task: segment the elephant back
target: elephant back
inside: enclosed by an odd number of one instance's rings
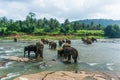
[[[77,58],[78,57],[78,53],[77,49],[76,49],[72,47],[65,47],[64,50],[64,54],[67,56],[71,55],[73,58]]]
[[[49,48],[54,49],[56,49],[57,45],[57,43],[52,41],[50,42],[49,43]]]
[[[67,39],[66,38],[66,43],[71,44],[71,40]]]
[[[24,51],[36,51],[36,45],[29,45],[24,47]]]
[[[71,47],[71,45],[67,43],[66,42],[63,46],[63,50],[65,47]]]

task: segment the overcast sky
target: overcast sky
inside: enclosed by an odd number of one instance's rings
[[[36,14],[36,18],[42,18],[46,17],[47,19],[51,18],[55,18],[61,22],[62,22],[66,19],[69,19],[69,21],[79,20],[88,19],[109,19],[120,20],[120,0],[0,0],[0,17],[6,16],[9,19],[20,20],[24,20],[30,11]]]

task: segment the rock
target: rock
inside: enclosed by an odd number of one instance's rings
[[[5,65],[5,62],[0,62],[0,67]]]
[[[22,58],[14,56],[8,56],[6,57],[5,58],[5,59],[10,60],[21,62],[26,62],[30,60],[31,59],[26,58]]]
[[[52,61],[56,61],[56,59],[52,59]]]
[[[45,72],[35,73],[37,74],[32,74],[20,76],[14,79],[14,80],[117,80],[110,77],[108,78],[110,79],[107,78],[108,76],[106,78],[106,75],[101,75],[101,73],[89,72],[91,73],[86,73],[86,71],[80,71],[76,73],[75,74],[75,70],[74,72],[72,71],[43,71]]]
[[[4,77],[7,77],[5,76],[0,76],[0,79]]]

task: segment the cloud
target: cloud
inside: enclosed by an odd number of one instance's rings
[[[120,1],[118,0],[58,0],[60,1],[56,0],[0,0],[0,16],[6,16],[7,18],[11,18],[16,20],[17,19],[25,19],[29,12],[32,12],[36,14],[36,18],[43,18],[45,17],[49,19],[50,18],[55,18],[62,22],[66,19],[69,19],[70,21],[74,20],[94,18],[99,18],[116,19],[120,19],[119,14],[120,14],[120,10],[118,9],[120,6]]]

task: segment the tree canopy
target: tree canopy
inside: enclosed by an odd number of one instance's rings
[[[104,29],[105,35],[111,38],[120,38],[120,27],[119,26],[115,24],[116,25],[109,25]]]
[[[52,18],[48,19],[44,17],[43,19],[38,19],[37,20],[36,15],[37,14],[30,12],[29,13],[26,17],[26,19],[22,21],[23,20],[17,20],[15,21],[11,19],[9,20],[5,17],[1,17],[0,20],[0,35],[4,35],[19,34],[40,34],[38,35],[43,34],[55,34],[53,33],[60,34],[71,34],[78,33],[80,29],[81,30],[103,30],[103,28],[101,24],[94,24],[94,22],[92,22],[89,24],[82,23],[78,21],[70,22],[69,19],[67,19],[62,23],[61,23],[56,19]],[[104,30],[106,36],[111,37],[120,37],[120,29],[118,25],[108,25]],[[91,34],[93,33],[89,33],[89,35]],[[82,33],[85,34],[87,33]]]

